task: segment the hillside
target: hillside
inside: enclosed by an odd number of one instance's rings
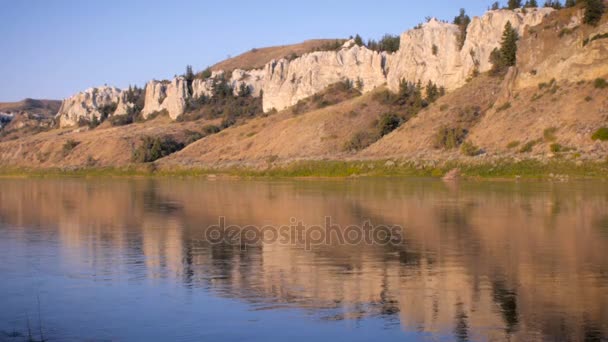
[[[0,103],[0,112],[8,113],[12,113],[27,112],[31,114],[38,114],[46,116],[54,116],[57,112],[61,104],[61,101],[53,100],[45,100],[25,99],[18,102],[10,102]]]
[[[337,39],[315,39],[313,40],[308,40],[298,44],[260,48],[256,48],[234,57],[224,60],[210,67],[211,71],[225,71],[229,73],[235,69],[241,69],[245,70],[258,69],[263,67],[270,61],[274,59],[289,58],[293,58],[293,56],[300,56],[310,52],[324,49],[335,44]]]
[[[24,127],[16,117],[5,128],[0,140],[0,168],[69,169],[122,168],[145,170],[175,171],[248,169],[258,171],[285,168],[298,163],[340,163],[357,166],[344,173],[364,173],[359,165],[411,165],[428,170],[427,165],[492,165],[530,161],[543,164],[562,163],[585,167],[592,164],[593,174],[608,175],[608,36],[607,15],[594,26],[582,23],[583,11],[577,7],[556,11],[551,9],[491,11],[472,20],[463,46],[458,45],[456,25],[433,19],[401,35],[401,49],[395,53],[371,50],[348,41],[338,48],[326,49],[336,40],[316,40],[294,45],[253,50],[215,65],[213,71],[235,71],[228,74],[216,73],[206,78],[180,76],[168,82],[150,81],[145,89],[123,90],[113,87],[91,88],[64,101],[56,117],[52,119],[50,114],[57,110],[58,102],[29,100],[19,104],[3,104],[0,108],[29,108],[44,113],[46,126],[6,134],[10,125]],[[500,46],[505,22],[517,22],[512,28],[517,34],[516,65],[497,68],[488,60],[492,50]],[[290,55],[295,56],[268,64],[269,60]]]
[[[25,99],[18,102],[0,103],[0,141],[12,140],[16,139],[50,129],[53,125],[53,120],[55,115],[59,109],[62,101],[50,100]]]

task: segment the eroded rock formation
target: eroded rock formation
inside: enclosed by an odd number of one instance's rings
[[[64,99],[56,116],[59,122],[60,127],[73,126],[77,125],[80,119],[90,121],[94,118],[101,119],[102,114],[101,110],[103,106],[118,104],[121,100],[123,93],[120,89],[113,87],[102,86],[104,87],[92,88],[88,89],[69,98]]]
[[[281,110],[295,104],[300,100],[318,93],[333,83],[348,80],[366,93],[386,83],[391,91],[397,91],[401,80],[426,82],[431,81],[450,90],[460,87],[476,72],[485,72],[491,69],[490,53],[500,45],[505,25],[508,21],[523,36],[524,30],[540,24],[554,10],[549,8],[490,11],[480,17],[473,18],[467,30],[466,39],[462,45],[458,26],[433,19],[419,27],[403,33],[400,39],[400,50],[392,54],[373,51],[348,41],[338,51],[320,51],[308,53],[290,60],[284,59],[270,61],[263,69],[247,70],[236,69],[229,76],[219,70],[206,79],[195,79],[190,86],[184,77],[177,77],[170,81],[150,81],[146,86],[144,107],[142,112],[144,119],[156,112],[166,110],[171,118],[176,119],[185,112],[189,100],[203,96],[213,96],[214,85],[221,80],[227,81],[237,95],[243,86],[249,88],[253,96],[263,95],[263,109],[267,112],[273,109]],[[528,85],[541,77],[570,77],[572,73],[589,77],[598,70],[585,71],[585,67],[596,62],[606,54],[604,43],[591,42],[587,51],[567,51],[567,60],[556,53],[553,59],[541,60],[539,55],[529,65],[544,65],[543,71],[533,70],[523,74],[521,82]],[[118,104],[117,112],[127,112],[129,106],[117,88],[103,87],[91,89],[65,100],[58,115],[62,126],[75,125],[81,117],[88,120],[100,115],[99,107],[114,102]],[[573,20],[574,28],[580,20],[576,16]],[[532,78],[532,71],[536,72]]]
[[[451,91],[463,85],[466,81],[475,71],[482,72],[488,71],[493,67],[489,61],[491,52],[500,46],[503,32],[507,21],[511,23],[521,36],[526,28],[540,24],[544,18],[554,10],[550,8],[539,8],[539,9],[491,11],[480,17],[473,18],[468,28],[464,45],[460,48],[458,26],[433,19],[419,28],[402,33],[399,51],[391,57],[390,70],[387,77],[387,82],[390,89],[394,91],[398,90],[399,82],[403,79],[414,82],[420,80],[424,83],[431,81]]]
[[[355,83],[361,83],[363,93],[369,91],[385,83],[386,79],[385,75],[387,54],[375,52],[364,47],[354,46],[348,42],[338,51],[322,51],[310,53],[290,61],[286,59],[272,61],[265,67],[263,102],[264,111],[275,109],[280,110],[295,104],[300,100],[313,95],[323,90],[330,85],[347,79]]]

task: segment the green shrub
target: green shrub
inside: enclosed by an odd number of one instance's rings
[[[520,142],[518,141],[512,141],[508,143],[506,147],[509,149],[512,149],[518,146],[519,146]]]
[[[593,38],[588,38],[584,39],[583,44],[583,46],[585,46],[591,42],[595,40],[604,39],[608,38],[608,33],[604,33],[602,34],[598,34],[592,37]]]
[[[608,83],[605,79],[601,78],[596,78],[594,82],[594,87],[598,89],[603,89],[608,87]]]
[[[608,127],[602,127],[593,133],[592,138],[594,140],[607,141],[608,139]]]
[[[476,156],[482,153],[483,151],[472,143],[468,141],[465,141],[461,146],[461,153],[467,156]]]
[[[557,143],[554,143],[550,145],[550,148],[551,152],[555,153],[566,152],[573,150],[573,148],[569,147],[563,146]]]
[[[152,162],[163,157],[180,150],[184,147],[184,144],[177,142],[171,136],[159,137],[142,136],[140,146],[133,151],[132,156],[132,161],[142,163]]]
[[[207,126],[203,126],[202,130],[205,135],[209,135],[217,133],[221,131],[220,127],[213,125],[205,125]]]
[[[380,136],[387,135],[400,126],[401,120],[397,115],[390,113],[382,115],[377,125],[378,132]]]
[[[508,109],[511,108],[511,103],[509,102],[507,102],[505,103],[496,109],[497,112],[503,111]]]
[[[369,146],[375,142],[379,139],[378,135],[371,132],[361,131],[354,134],[352,138],[345,143],[344,150],[349,151],[359,151]]]
[[[435,148],[451,149],[456,148],[461,145],[464,141],[468,133],[466,129],[459,127],[441,127],[436,133],[434,138],[435,144]]]
[[[114,115],[109,118],[109,120],[112,126],[121,126],[128,125],[133,123],[133,118],[130,116],[126,114],[122,115]]]
[[[523,145],[519,151],[521,153],[527,153],[532,152],[534,146],[540,142],[537,140],[532,140],[534,141],[530,141]]]
[[[200,132],[188,130],[186,130],[185,133],[185,144],[188,145],[201,139],[205,136],[205,135]]]
[[[585,99],[586,102],[590,102],[594,99],[590,96],[586,96]]]
[[[549,127],[543,131],[543,136],[545,141],[550,142],[555,141],[556,139],[555,133],[557,132],[557,128],[555,127]]]
[[[71,153],[71,152],[81,143],[72,139],[68,139],[64,144],[62,149],[63,155],[64,157]]]

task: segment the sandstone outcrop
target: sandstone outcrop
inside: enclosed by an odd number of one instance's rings
[[[170,82],[164,81],[150,81],[146,86],[145,99],[145,103],[142,113],[143,118],[148,118],[151,114],[165,110],[166,110],[171,118],[175,120],[184,113],[187,105],[187,101],[190,97],[187,82],[184,77],[177,77]]]
[[[604,22],[595,27],[581,24],[583,14],[582,10],[574,14],[566,23],[559,21],[553,30],[543,30],[527,36],[519,42],[518,59],[518,68],[520,72],[515,84],[515,88],[534,87],[542,83],[549,83],[553,78],[557,81],[566,80],[573,82],[592,79],[608,75],[608,66],[606,62],[608,54],[608,39],[596,39],[608,32],[608,23]]]
[[[101,108],[107,105],[118,104],[121,100],[123,93],[120,89],[113,87],[102,86],[104,87],[92,88],[88,89],[69,98],[64,99],[56,116],[58,120],[60,127],[73,126],[77,125],[79,120],[83,119],[89,121],[93,120],[93,118],[100,119],[102,115]]]
[[[290,61],[286,59],[274,60],[265,66],[263,93],[263,103],[264,111],[275,109],[280,110],[296,104],[300,100],[313,95],[323,90],[331,84],[346,80],[361,83],[363,92],[367,92],[386,83],[385,71],[387,54],[375,52],[364,47],[352,46],[348,42],[338,51],[322,51],[309,53]]]
[[[228,75],[221,71],[215,71],[208,79],[195,79],[190,86],[184,77],[177,77],[170,81],[149,81],[145,93],[145,104],[142,112],[144,119],[156,112],[166,110],[172,119],[176,119],[185,112],[189,99],[213,95],[214,84],[224,78],[237,94],[243,85],[250,89],[253,96],[263,96],[263,108],[265,112],[275,109],[280,110],[296,104],[301,100],[321,92],[331,84],[347,80],[360,87],[364,93],[386,84],[390,90],[397,91],[401,80],[424,83],[431,81],[450,90],[458,89],[476,72],[485,72],[491,69],[490,53],[500,45],[505,25],[508,21],[524,37],[524,31],[542,23],[554,10],[550,8],[533,9],[503,10],[490,11],[480,17],[473,18],[467,30],[466,38],[461,48],[459,26],[433,19],[419,27],[403,33],[400,38],[400,49],[393,54],[373,51],[363,46],[357,46],[352,40],[348,41],[337,51],[320,51],[308,53],[296,58],[272,60],[262,69],[245,70],[235,69]],[[608,50],[607,40],[590,41],[584,48],[580,47],[580,26],[582,12],[569,19],[567,28],[577,33],[563,39],[567,44],[563,52],[551,50],[551,54],[542,52],[548,49],[535,48],[536,41],[530,39],[531,33],[520,44],[526,55],[518,58],[519,74],[514,86],[527,86],[552,78],[565,78],[572,79],[589,78],[608,72],[606,65],[602,61]],[[90,120],[94,116],[100,116],[99,107],[112,102],[119,104],[116,113],[125,113],[129,107],[119,89],[105,87],[91,89],[65,100],[58,115],[61,126],[74,125],[81,117]],[[604,24],[591,33],[586,33],[589,39],[595,34],[606,32],[608,27]]]
[[[390,70],[387,77],[388,88],[396,92],[402,79],[414,82],[420,80],[424,83],[431,81],[449,90],[453,90],[463,85],[466,81],[475,71],[484,72],[489,71],[492,66],[489,60],[491,52],[500,45],[504,28],[507,22],[511,23],[521,36],[526,28],[540,24],[545,17],[555,10],[548,8],[538,8],[540,9],[490,11],[480,17],[473,18],[467,30],[466,39],[461,49],[458,42],[459,30],[456,25],[438,21],[433,19],[418,28],[403,33],[401,37],[400,50],[391,57]]]
[[[239,69],[235,69],[232,73],[230,80],[230,84],[234,91],[236,96],[243,85],[248,88],[251,92],[252,96],[259,97],[262,92],[264,85],[265,75],[266,73],[264,69],[256,69],[247,71]]]

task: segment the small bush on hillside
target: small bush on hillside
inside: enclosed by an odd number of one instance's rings
[[[390,113],[382,115],[377,125],[378,133],[381,136],[387,135],[400,126],[401,120],[397,115]]]
[[[133,118],[130,116],[125,114],[123,115],[116,115],[112,116],[109,120],[112,126],[121,126],[128,125],[133,123]]]
[[[603,89],[608,87],[608,83],[605,79],[601,78],[596,78],[594,82],[594,87],[598,89]]]
[[[511,108],[511,103],[509,102],[507,102],[505,103],[496,109],[497,112],[503,111],[508,109]]]
[[[605,39],[608,38],[608,33],[604,33],[602,34],[598,34],[590,38],[588,38],[584,39],[583,44],[583,46],[585,46],[589,44],[590,42],[601,39]]]
[[[543,136],[545,141],[550,142],[555,141],[556,139],[555,132],[556,134],[557,128],[555,127],[549,127],[543,131]]]
[[[608,141],[608,127],[602,127],[593,133],[592,138],[593,140]]]
[[[479,147],[475,146],[472,142],[466,141],[461,146],[461,151],[464,155],[469,156],[476,156],[482,153],[482,151]]]
[[[152,162],[163,157],[180,150],[184,147],[184,144],[177,142],[173,138],[168,136],[162,137],[156,137],[144,136],[141,140],[141,145],[132,152],[132,161],[142,163]]]
[[[590,102],[594,99],[590,96],[586,96],[585,99],[586,102]]]
[[[506,147],[509,149],[512,149],[518,146],[521,143],[518,141],[512,141],[508,143]]]
[[[559,153],[571,151],[574,149],[570,147],[563,146],[557,143],[554,143],[550,145],[550,151],[554,153]]]
[[[159,117],[169,117],[169,112],[165,109],[164,109],[160,111],[155,111],[151,113],[147,116],[146,120],[153,120]]]
[[[63,155],[64,157],[71,153],[71,152],[81,143],[72,139],[68,139],[64,144],[62,149]]]
[[[344,147],[345,151],[359,151],[369,146],[375,142],[379,139],[378,135],[371,132],[361,131],[354,134],[352,138],[348,141],[346,143]]]
[[[434,138],[435,144],[434,143],[435,148],[451,149],[459,147],[464,141],[468,133],[466,129],[459,127],[441,127],[436,133]]]
[[[528,153],[532,151],[534,146],[540,142],[537,140],[532,140],[534,141],[530,141],[523,145],[521,149],[518,151],[521,153]]]
[[[220,127],[213,125],[207,125],[203,127],[202,130],[204,134],[209,135],[217,133],[221,131]]]

